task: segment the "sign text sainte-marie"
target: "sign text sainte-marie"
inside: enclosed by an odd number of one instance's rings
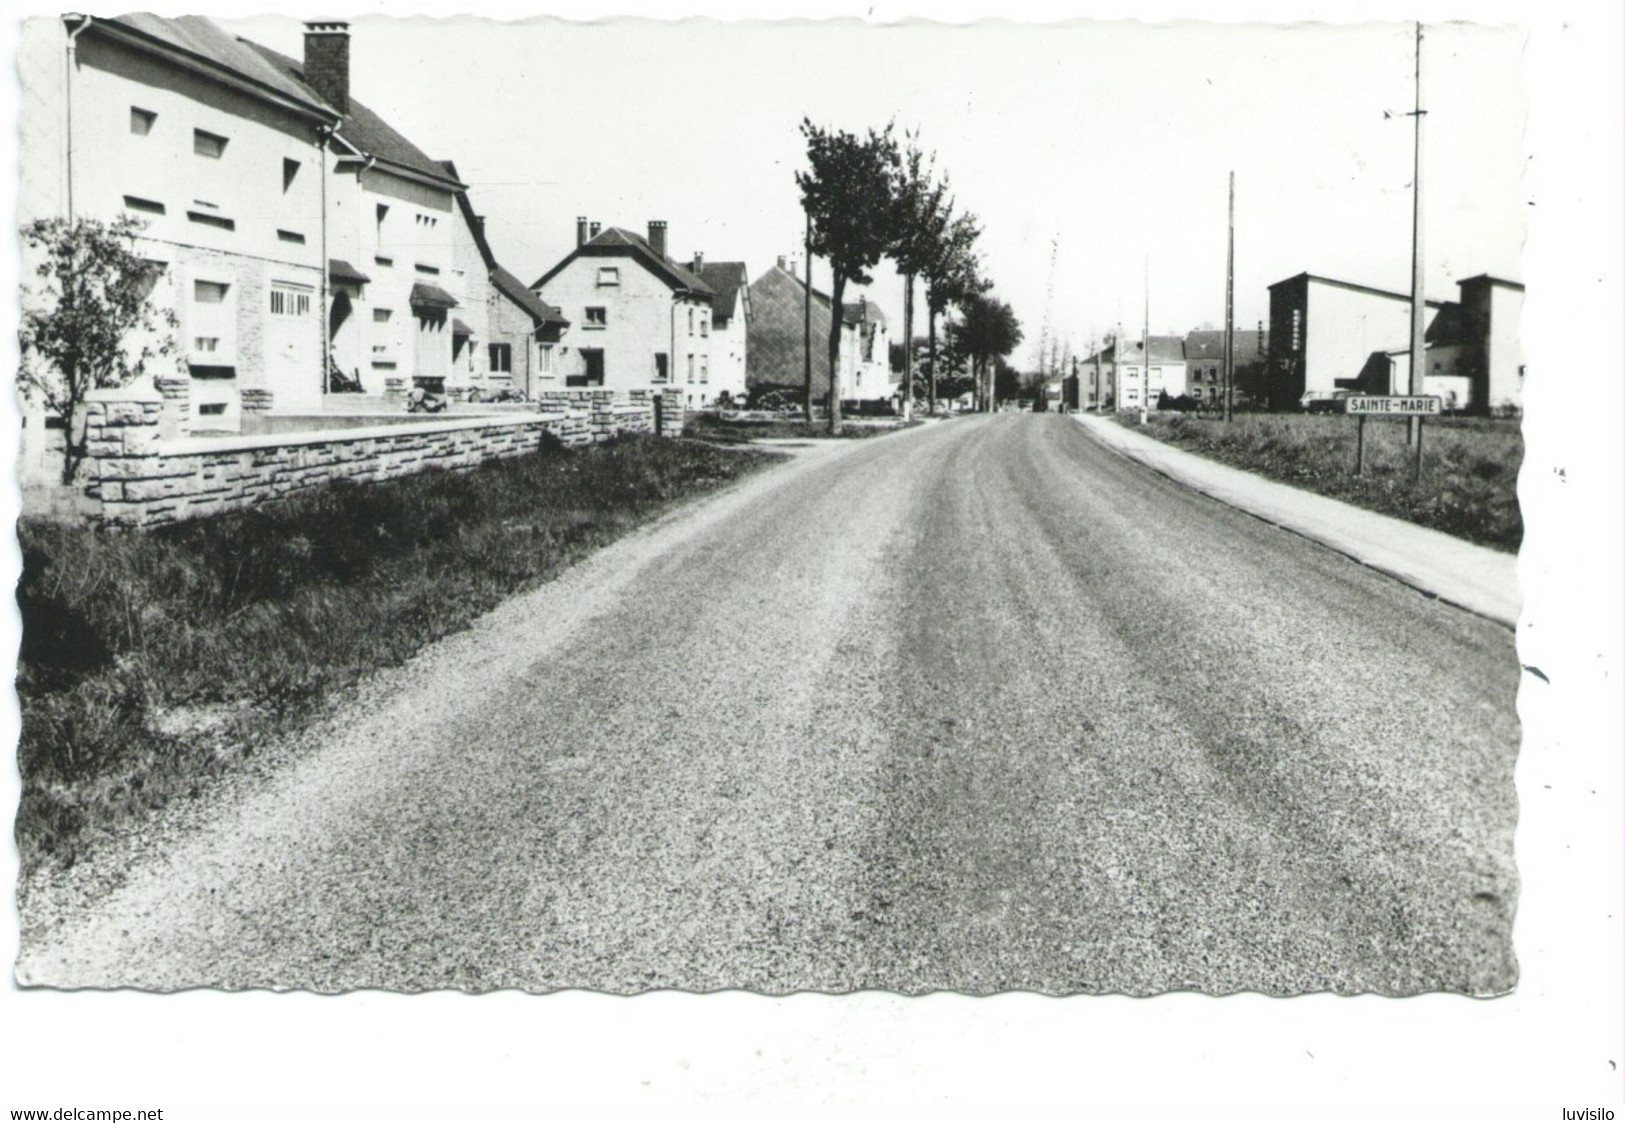
[[[1442,400],[1436,396],[1351,396],[1344,400],[1346,413],[1352,415],[1388,415],[1397,416],[1420,415],[1437,415],[1441,414]]]

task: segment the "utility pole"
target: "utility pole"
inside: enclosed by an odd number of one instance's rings
[[[1229,212],[1226,279],[1224,357],[1224,421],[1231,422],[1233,415],[1234,345],[1234,290],[1235,174],[1233,170],[1229,173]]]
[[[813,390],[811,342],[812,278],[812,252],[811,247],[812,221],[810,210],[806,215],[806,223],[804,241],[804,377],[806,422],[809,427],[814,423],[813,404],[814,395]]]
[[[1149,329],[1149,258],[1147,254],[1144,263],[1144,312],[1143,335],[1144,343],[1142,369],[1142,390],[1140,408],[1140,423],[1143,427],[1148,423],[1149,403],[1149,383],[1151,352],[1151,339]]]
[[[1423,394],[1426,357],[1425,348],[1425,323],[1426,307],[1424,287],[1422,156],[1423,152],[1423,120],[1425,113],[1421,104],[1421,63],[1422,23],[1417,21],[1415,33],[1415,83],[1414,136],[1412,282],[1410,334],[1410,367],[1409,394],[1414,397]],[[1418,449],[1417,470],[1420,471],[1420,434],[1422,418],[1413,414],[1408,420],[1407,442]]]

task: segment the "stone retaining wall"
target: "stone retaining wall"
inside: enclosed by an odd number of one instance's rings
[[[489,459],[516,456],[538,450],[551,435],[567,445],[587,445],[626,433],[654,433],[654,393],[639,389],[623,395],[605,389],[545,392],[535,413],[474,417],[451,417],[392,426],[226,437],[174,436],[182,396],[144,385],[91,392],[85,407],[89,455],[83,469],[96,518],[109,525],[143,527],[212,515],[304,492],[336,479],[375,481],[407,475],[429,468],[470,469]],[[681,433],[681,408],[661,419],[667,435]]]

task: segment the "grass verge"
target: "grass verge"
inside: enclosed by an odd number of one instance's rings
[[[1293,485],[1503,551],[1517,552],[1523,532],[1515,482],[1524,451],[1519,422],[1470,418],[1433,418],[1424,423],[1424,468],[1420,481],[1413,479],[1412,454],[1405,442],[1406,425],[1400,419],[1368,419],[1365,427],[1366,463],[1364,475],[1355,476],[1357,420],[1341,416],[1241,414],[1228,424],[1217,418],[1154,413],[1142,429],[1136,415],[1112,415],[1119,423],[1195,453]]]
[[[18,760],[24,787],[15,828],[25,875],[47,863],[70,865],[90,846],[179,797],[198,794],[222,770],[235,767],[269,736],[295,726],[322,698],[376,669],[401,664],[415,652],[645,521],[678,499],[714,488],[777,458],[767,452],[730,451],[652,437],[623,439],[579,451],[556,447],[463,473],[434,471],[380,484],[339,483],[283,503],[146,532],[111,532],[24,517],[17,526],[24,566],[17,593],[24,626],[17,683],[23,718]]]
[[[876,421],[867,419],[844,419],[841,433],[833,436],[828,432],[826,420],[820,419],[809,426],[804,421],[791,419],[764,421],[729,421],[707,414],[690,415],[685,421],[684,437],[721,444],[741,444],[760,439],[859,439],[880,435],[923,423],[917,420],[904,423],[899,420]]]

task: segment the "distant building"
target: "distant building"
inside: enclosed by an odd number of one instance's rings
[[[697,400],[690,394],[689,406],[698,407],[712,405],[725,393],[730,401],[743,404],[747,391],[749,325],[752,315],[749,280],[746,265],[742,262],[706,262],[700,254],[695,254],[690,271],[699,276],[713,291],[710,325],[710,383],[708,388],[703,387]]]
[[[1116,380],[1115,341],[1109,336],[1106,344],[1081,360],[1078,370],[1077,406],[1081,409],[1106,409],[1114,407],[1116,393]]]
[[[851,365],[851,377],[842,380],[842,399],[875,402],[888,401],[900,393],[900,377],[894,380],[890,367],[890,343],[887,319],[879,307],[861,296],[858,302],[844,304],[845,322],[853,327],[856,335],[854,360]]]
[[[774,389],[800,395],[805,388],[805,307],[807,288],[782,258],[749,286],[752,316],[749,326],[747,381],[751,394]],[[830,297],[814,288],[811,301],[811,368],[814,400],[827,400],[829,389],[828,344],[833,306]],[[843,315],[837,367],[845,396],[854,383],[860,346],[859,324]]]
[[[1409,333],[1410,299],[1409,295],[1303,273],[1270,285],[1269,361],[1265,386],[1266,404],[1272,410],[1295,409],[1306,390],[1329,394],[1334,390],[1354,385],[1374,351],[1403,345]],[[1428,301],[1429,322],[1442,306],[1442,302]]]
[[[1221,330],[1200,330],[1187,333],[1184,344],[1186,382],[1185,395],[1205,405],[1222,406],[1224,385],[1224,347],[1225,333]],[[1261,327],[1255,330],[1236,329],[1233,333],[1234,380],[1238,398],[1255,398],[1260,387],[1267,357],[1268,333]]]
[[[1142,394],[1147,408],[1155,409],[1161,393],[1177,396],[1185,390],[1186,380],[1183,336],[1152,336],[1150,340],[1150,358],[1148,364],[1145,357],[1145,341],[1140,338],[1118,340],[1114,345],[1114,365],[1120,392],[1115,407],[1120,410],[1137,410],[1141,408]]]
[[[1303,393],[1348,389],[1373,394],[1402,394],[1410,392],[1410,296],[1302,273],[1272,286],[1267,393],[1270,409],[1293,409]],[[1521,410],[1524,364],[1517,330],[1525,287],[1516,282],[1481,274],[1459,282],[1460,302],[1428,301],[1422,393],[1444,398],[1445,408],[1483,415]]]
[[[539,299],[514,275],[498,263],[486,236],[483,217],[476,214],[466,190],[456,194],[458,209],[452,225],[452,266],[448,288],[459,304],[451,322],[452,364],[446,390],[457,397],[512,389],[530,397],[539,389],[558,385],[559,343],[569,325],[561,311]],[[441,163],[449,176],[457,178],[456,167],[449,161]]]
[[[684,387],[684,394],[703,401],[711,395],[711,326],[713,291],[699,276],[667,255],[667,227],[665,221],[649,221],[646,237],[615,227],[604,229],[582,217],[577,220],[577,247],[530,286],[532,293],[558,307],[571,322],[573,344],[562,360],[565,386],[625,389],[644,387]]]

